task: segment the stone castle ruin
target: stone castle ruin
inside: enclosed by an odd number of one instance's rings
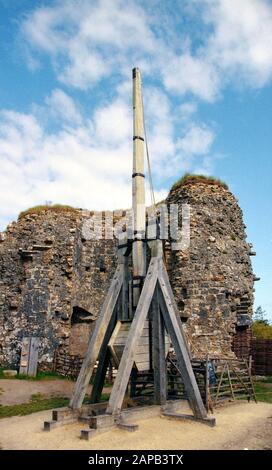
[[[84,238],[83,224],[94,212],[62,206],[50,206],[26,211],[1,234],[0,243],[0,366],[18,366],[23,336],[39,336],[39,366],[46,369],[53,369],[56,363],[56,356],[81,360],[84,356],[88,341],[117,264],[117,239],[91,240]],[[254,254],[246,238],[242,212],[235,198],[225,185],[215,180],[189,176],[172,188],[166,200],[165,204],[178,204],[180,220],[183,203],[190,204],[190,247],[186,250],[172,250],[169,242],[164,243],[167,270],[193,358],[203,358],[207,355],[217,358],[233,356],[233,340],[246,335],[250,328],[252,314],[254,275],[252,271],[250,256]],[[123,215],[121,210],[113,216],[117,222]],[[99,217],[105,217],[105,213],[94,213]]]

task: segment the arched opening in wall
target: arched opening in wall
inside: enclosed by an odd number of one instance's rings
[[[83,358],[85,355],[88,344],[89,338],[93,330],[95,317],[92,313],[79,306],[74,306],[72,315],[71,320],[71,330],[69,344],[69,354],[72,355],[79,356]]]

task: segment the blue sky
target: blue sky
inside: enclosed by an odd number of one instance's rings
[[[0,0],[0,157],[1,161],[0,184],[0,228],[4,229],[25,208],[50,201],[97,209],[128,207],[130,203],[131,145],[131,68],[137,65],[142,71],[149,143],[157,200],[165,196],[170,185],[186,171],[215,175],[227,182],[243,209],[249,242],[253,243],[258,256],[253,259],[255,273],[262,278],[256,285],[256,305],[262,304],[272,320],[272,255],[271,189],[272,109],[272,2],[268,0],[151,0],[147,1],[135,0]]]

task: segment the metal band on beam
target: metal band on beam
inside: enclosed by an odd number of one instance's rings
[[[118,249],[121,249],[129,247],[129,243],[126,243],[118,245]]]
[[[144,142],[144,138],[140,136],[133,136],[133,141],[137,139],[138,139]]]
[[[145,175],[144,174],[139,172],[136,172],[132,174],[132,178],[137,177],[135,176],[140,176],[144,178],[145,178]]]
[[[132,289],[142,287],[144,280],[145,276],[137,275],[135,276],[133,276],[132,281]]]
[[[139,231],[135,230],[133,231],[134,235],[145,235],[146,233],[146,231],[144,230],[137,230]]]
[[[132,289],[137,289],[141,287],[142,287],[143,282],[142,284],[142,282],[137,282],[139,283],[132,283]]]
[[[138,241],[142,241],[143,243],[146,237],[146,233],[145,230],[140,231],[136,231],[135,229],[134,234],[133,242]]]

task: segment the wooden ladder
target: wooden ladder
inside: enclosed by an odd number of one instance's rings
[[[245,359],[240,359],[228,359],[221,361],[221,363],[217,365],[217,371],[218,383],[211,387],[211,395],[214,406],[218,405],[221,402],[228,399],[233,401],[235,400],[244,399],[257,401],[249,365]]]

